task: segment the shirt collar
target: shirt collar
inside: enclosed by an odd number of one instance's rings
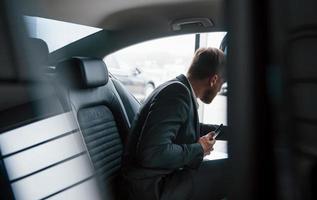
[[[185,75],[187,82],[188,82],[191,89],[192,93],[194,97],[194,100],[198,110],[199,107],[199,104],[197,100],[197,98],[194,91],[192,86],[190,82],[186,76]]]

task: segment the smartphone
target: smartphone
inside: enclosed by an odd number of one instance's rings
[[[216,130],[214,131],[215,133],[213,137],[215,139],[221,132],[223,125],[224,124],[220,124]]]

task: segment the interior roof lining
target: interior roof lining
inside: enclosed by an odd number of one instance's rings
[[[35,16],[52,19],[106,29],[112,29],[112,27],[122,28],[130,26],[129,24],[137,22],[145,25],[152,24],[154,27],[156,23],[166,23],[165,19],[174,19],[178,17],[185,17],[191,15],[195,15],[199,14],[206,17],[213,18],[214,21],[223,21],[223,16],[220,11],[224,10],[224,0],[150,0],[138,0],[120,1],[120,3],[116,0],[92,0],[88,1],[82,0],[30,0],[25,0],[30,3],[25,3],[22,10],[26,15]],[[142,18],[147,19],[142,21]]]

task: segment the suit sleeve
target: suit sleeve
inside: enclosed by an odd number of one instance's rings
[[[189,110],[189,106],[191,101],[189,91],[182,84],[172,84],[161,91],[157,98],[152,104],[147,117],[142,133],[142,138],[139,145],[139,150],[137,154],[137,158],[142,166],[150,168],[175,169],[183,167],[196,168],[199,166],[203,158],[203,150],[200,144],[195,141],[189,144],[175,144],[174,142],[177,134],[181,134],[179,131],[183,123],[186,122]]]

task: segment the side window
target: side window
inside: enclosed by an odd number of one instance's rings
[[[40,17],[28,16],[24,16],[24,20],[30,37],[39,38],[45,41],[47,44],[50,52],[52,52],[82,38],[92,34],[101,30],[100,28],[93,27],[76,24],[62,21],[54,20]]]
[[[178,36],[168,37],[149,41],[128,47],[105,57],[104,60],[111,74],[121,81],[132,94],[141,102],[151,93],[153,89],[162,83],[175,77],[182,73],[186,74],[187,71],[195,51],[195,47],[215,47],[219,48],[226,32],[215,32],[211,33],[193,34]],[[200,102],[199,114],[200,116],[200,121],[204,123],[217,124],[224,123],[222,124],[227,125],[227,109],[226,82],[223,88],[219,94],[210,105],[206,105]],[[199,44],[195,43],[199,40]]]
[[[222,87],[222,88],[218,94],[214,99],[211,104],[204,104],[200,102],[200,110],[199,108],[200,116],[200,122],[208,124],[221,124],[227,125],[227,83],[225,82]],[[223,39],[225,38],[226,32],[214,32],[212,33],[200,34],[200,47],[214,47],[219,48]],[[211,160],[227,158],[228,154],[227,153],[227,141],[218,140],[215,145],[213,153],[205,157],[205,159]]]
[[[225,82],[222,87],[222,88],[211,104],[204,104],[200,102],[200,108],[199,112],[201,113],[200,117],[201,115],[200,121],[204,123],[211,124],[221,124],[227,125],[227,83]],[[227,32],[214,32],[212,33],[200,34],[200,47],[214,47],[219,48],[224,37],[225,37],[226,33]]]
[[[128,47],[105,57],[104,61],[105,61],[111,74],[121,81],[132,94],[141,102],[160,84],[177,76],[182,73],[185,74],[189,66],[195,50],[195,34],[189,34],[191,35],[186,35],[163,38],[149,41]]]

